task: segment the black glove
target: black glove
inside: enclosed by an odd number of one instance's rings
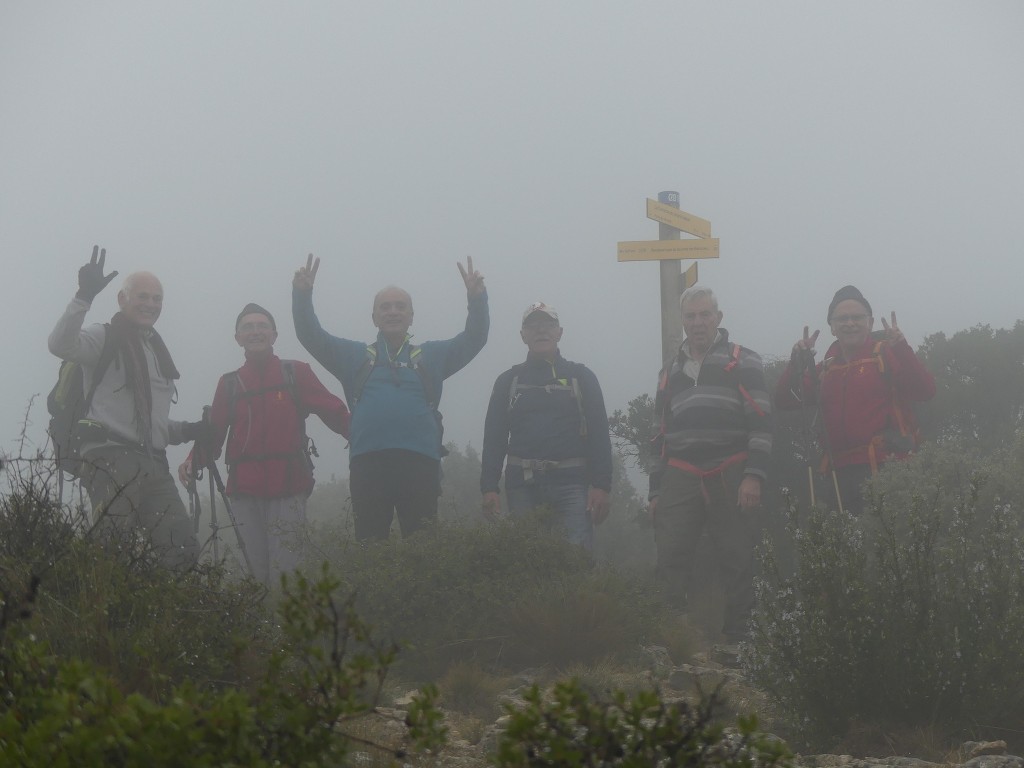
[[[195,422],[185,422],[182,426],[181,434],[183,442],[194,442],[200,445],[208,445],[212,443],[213,439],[213,431],[212,427],[208,421],[202,420]]]
[[[105,249],[100,250],[98,246],[94,246],[90,262],[80,268],[78,278],[79,288],[76,294],[77,298],[90,302],[100,293],[119,272],[114,271],[104,277],[103,273],[105,258]]]

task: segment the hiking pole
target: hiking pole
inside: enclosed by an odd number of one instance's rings
[[[254,573],[247,551],[244,540],[238,526],[229,497],[226,493],[226,489],[218,469],[212,461],[208,467],[210,475],[211,495],[211,509],[213,504],[212,499],[214,484],[220,495],[232,527],[235,532],[239,547],[241,553],[247,570],[251,577]]]
[[[212,531],[211,535],[214,563],[220,564],[219,543],[219,529],[216,512],[216,493],[214,477],[208,466],[207,471],[209,482],[210,506],[211,519],[210,526]]]
[[[211,452],[210,451],[207,466],[209,474],[211,501],[211,514],[214,509],[214,486],[223,502],[231,524],[235,532],[241,554],[246,568],[250,576],[255,575],[247,551],[244,540],[240,531],[223,481]],[[203,412],[203,422],[209,425],[209,416],[210,406],[205,406]],[[215,559],[217,556],[217,539],[214,543],[215,551]]]
[[[812,508],[816,503],[812,451],[811,426],[807,414],[806,393],[804,385],[804,377],[808,365],[813,366],[813,353],[808,349],[801,352],[794,352],[791,362],[795,384],[791,381],[790,393],[800,402],[800,412],[801,430],[806,459],[810,502]]]
[[[198,536],[199,530],[199,521],[201,513],[201,502],[198,491],[195,471],[190,475],[187,491],[189,499],[189,511],[193,524],[193,528],[194,534]]]
[[[843,514],[844,510],[828,434],[822,411],[820,391],[820,380],[816,366],[810,366],[809,373],[816,395],[816,408],[821,424],[821,431],[822,447],[829,466],[839,512]]]

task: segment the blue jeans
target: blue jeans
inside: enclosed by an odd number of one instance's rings
[[[558,526],[569,541],[582,547],[588,551],[593,551],[593,523],[587,508],[587,486],[579,483],[562,483],[542,475],[529,484],[506,488],[509,515],[514,518],[523,516],[538,508],[547,508],[551,513],[551,521],[554,526]]]

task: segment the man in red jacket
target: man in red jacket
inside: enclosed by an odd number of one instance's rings
[[[895,312],[891,312],[891,322],[881,319],[884,331],[880,339],[872,335],[873,317],[870,305],[858,289],[849,285],[838,290],[829,307],[827,320],[836,341],[830,346],[823,361],[815,367],[813,360],[814,346],[819,330],[810,335],[805,325],[803,336],[793,347],[793,355],[776,388],[776,404],[781,409],[792,409],[815,404],[819,406],[824,430],[825,467],[835,471],[835,484],[828,483],[830,489],[838,488],[838,506],[858,516],[863,508],[861,486],[886,461],[904,459],[918,446],[919,434],[910,402],[931,400],[936,390],[934,378],[920,361],[898,327]]]
[[[213,456],[204,456],[198,445],[179,469],[179,478],[186,486],[193,477],[193,464],[200,467],[219,456],[226,437],[225,462],[228,468],[227,493],[252,572],[252,576],[269,586],[279,580],[279,573],[294,569],[299,563],[306,502],[315,482],[307,452],[305,418],[315,413],[330,430],[348,437],[351,414],[343,401],[326,390],[307,363],[277,358],[272,347],[278,336],[273,315],[257,304],[249,303],[236,319],[235,340],[245,353],[244,366],[220,377],[210,412]]]

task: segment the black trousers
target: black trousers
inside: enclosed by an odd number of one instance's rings
[[[352,459],[350,465],[350,488],[355,524],[355,535],[358,540],[382,540],[388,538],[393,519],[396,513],[402,537],[409,536],[437,517],[440,486],[440,468],[438,460],[415,452],[399,449],[387,449],[359,455]]]

